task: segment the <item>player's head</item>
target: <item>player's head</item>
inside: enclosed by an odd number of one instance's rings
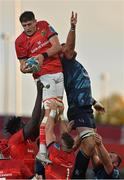
[[[65,54],[67,53],[68,49],[66,46],[66,43],[62,43],[61,45],[62,49],[61,51],[60,58],[64,57],[63,56],[62,53]],[[74,50],[71,58],[74,59],[76,58],[77,54],[76,50],[75,52]]]
[[[26,11],[21,14],[19,19],[24,29],[24,31],[26,34],[26,35],[30,36],[34,34],[36,30],[36,22],[37,24],[34,13],[31,11]]]
[[[120,156],[116,153],[115,152],[111,152],[109,153],[113,166],[115,167],[119,167],[120,163],[121,165],[122,160]]]
[[[62,145],[63,150],[67,151],[72,150],[74,144],[74,140],[68,133],[64,133],[61,135]]]
[[[20,129],[24,126],[24,123],[22,122],[20,117],[12,116],[10,117],[9,117],[5,123],[4,127],[4,131],[7,133],[10,133],[11,135],[14,134]]]

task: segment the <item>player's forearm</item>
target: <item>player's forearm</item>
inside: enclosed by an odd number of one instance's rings
[[[48,55],[48,57],[51,57],[57,54],[61,51],[62,48],[59,41],[58,36],[54,36],[49,39],[49,40],[51,44],[51,46],[49,49],[48,48],[46,52]]]
[[[105,148],[103,144],[99,146],[98,149],[99,156],[101,160],[105,170],[107,174],[108,174],[112,173],[113,167],[113,165],[108,152]]]
[[[55,45],[53,46],[46,51],[38,55],[38,57],[36,58],[39,62],[40,65],[44,64],[43,63],[43,61],[48,61],[46,60],[50,58],[48,57],[52,57],[61,51],[61,46],[59,45]]]
[[[98,153],[100,157],[100,158],[105,166],[106,165],[107,165],[111,163],[111,160],[108,152],[102,143],[101,145],[97,146]]]
[[[60,124],[61,128],[59,129],[61,129],[61,133],[68,132],[67,122],[62,120],[61,119]]]
[[[46,124],[45,130],[46,134],[45,132],[46,136],[46,142],[47,146],[52,142],[56,141],[56,138],[54,130],[54,118],[53,118],[49,116]]]
[[[75,29],[70,29],[70,30],[67,37],[66,44],[68,51],[71,50],[69,51],[74,51],[75,47],[75,42],[76,38],[75,33]]]
[[[41,113],[41,108],[42,96],[42,92],[41,91],[37,93],[37,96],[34,108],[32,114],[32,118],[36,123],[37,125],[39,121],[40,121]]]
[[[41,108],[42,96],[42,92],[40,91],[38,91],[36,99],[34,108],[32,113],[32,117],[30,121],[28,121],[24,127],[24,132],[23,130],[24,134],[24,138],[25,140],[31,137],[34,132],[34,131],[38,130],[37,127],[40,121],[41,115]],[[42,112],[43,114],[43,109]]]
[[[75,142],[74,147],[75,150],[79,148],[81,143],[81,140],[78,134],[74,139]]]
[[[55,124],[54,119],[55,119],[56,111],[55,110],[51,110],[51,111],[48,117],[45,130],[46,130],[46,139],[48,139],[47,136],[48,138],[51,134],[51,136],[55,136],[54,129]]]
[[[56,45],[55,45],[50,48],[46,51],[48,55],[48,57],[51,57],[55,55],[61,51],[61,46],[62,45],[58,44]]]
[[[94,168],[100,165],[101,163],[101,161],[98,155],[98,152],[96,148],[95,148],[91,157],[92,164]]]

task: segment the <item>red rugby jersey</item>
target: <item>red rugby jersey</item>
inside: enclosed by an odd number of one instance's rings
[[[71,152],[67,152],[62,150],[60,145],[58,144],[54,143],[50,145],[48,149],[49,153],[49,157],[52,162],[52,164],[50,164],[46,165],[45,169],[45,173],[46,179],[70,179],[71,177],[71,176],[73,169],[75,161],[75,152],[72,150]]]
[[[16,39],[15,44],[16,52],[18,59],[23,59],[35,56],[42,53],[47,51],[47,49],[51,47],[51,44],[49,40],[51,37],[57,34],[53,28],[45,21],[40,21],[38,22],[37,23],[37,29],[35,33],[31,36],[27,36],[24,32]],[[50,57],[45,61],[44,62],[40,71],[36,73],[33,74],[34,78],[37,78],[41,76],[41,75],[50,74],[61,72],[62,72],[62,67],[59,56],[58,55],[54,55],[56,56]]]
[[[13,179],[28,179],[32,177],[33,175],[28,167],[20,160],[15,160],[12,159],[8,160],[0,160],[0,178]]]
[[[22,129],[10,137],[9,142],[8,140],[8,144],[10,149],[10,154],[13,159],[18,159],[23,160],[26,165],[30,168],[31,172],[34,172],[34,168],[35,158],[38,152],[38,147],[36,143],[29,140],[26,140],[25,142],[23,134],[23,129]]]
[[[10,155],[8,143],[8,140],[6,139],[0,139],[0,152],[2,152],[3,156],[6,158],[8,158]]]

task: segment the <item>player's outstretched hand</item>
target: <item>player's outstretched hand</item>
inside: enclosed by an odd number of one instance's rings
[[[77,13],[74,13],[72,10],[71,20],[70,18],[71,25],[71,29],[74,30],[76,26],[77,22]]]
[[[40,55],[35,56],[35,58],[39,63],[40,66],[42,66],[44,58],[42,54],[38,54]]]
[[[100,146],[102,143],[102,137],[98,134],[96,132],[95,137],[95,141],[98,146]]]
[[[47,102],[47,106],[52,110],[57,110],[57,106],[58,108],[56,101],[54,100],[49,100],[49,102]]]
[[[33,70],[30,66],[29,68],[26,62],[27,61],[23,61],[21,64],[20,69],[22,73],[33,73]]]
[[[95,108],[95,110],[101,113],[105,113],[105,109],[103,105],[99,102],[96,102],[93,107]]]

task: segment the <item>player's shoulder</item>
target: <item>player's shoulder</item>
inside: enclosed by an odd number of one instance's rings
[[[38,27],[42,27],[49,26],[49,23],[47,21],[43,20],[39,21],[38,20],[37,25]]]
[[[16,38],[15,43],[18,44],[22,43],[26,41],[26,36],[24,32],[23,32]]]

